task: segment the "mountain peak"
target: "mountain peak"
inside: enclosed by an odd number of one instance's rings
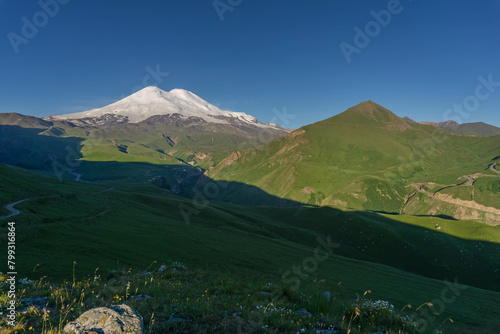
[[[431,125],[438,128],[449,127],[458,127],[460,124],[455,121],[451,120],[447,120],[449,121],[440,122],[438,123],[426,121],[420,122],[420,124],[429,125]]]
[[[149,93],[158,94],[164,93],[166,92],[158,87],[154,86],[149,86],[144,88],[143,88],[138,91],[132,95],[139,93],[144,94],[151,94]]]
[[[402,120],[404,120],[409,123],[416,124],[417,122],[411,118],[407,116],[406,116],[402,118],[404,119]]]
[[[177,95],[187,95],[185,94],[192,95],[196,95],[191,92],[187,90],[179,88],[175,88],[170,91],[170,93]]]
[[[133,97],[154,97],[161,96],[165,93],[168,93],[155,86],[149,86],[140,90],[125,98],[123,99],[127,99]]]
[[[376,108],[381,108],[386,110],[389,111],[389,110],[385,108],[371,100],[366,100],[351,108],[349,109],[356,108],[367,108],[372,110]]]
[[[188,90],[177,88],[170,91],[165,91],[155,86],[148,86],[138,91],[133,94],[107,106],[78,113],[51,116],[46,119],[64,119],[64,120],[101,117],[106,114],[111,114],[124,117],[131,123],[138,123],[147,119],[152,116],[177,114],[182,118],[196,117],[210,123],[233,124],[248,125],[267,128],[277,128],[272,124],[264,124],[260,122],[252,116],[241,112],[234,112],[220,109]]]
[[[364,101],[358,104],[359,105],[372,105],[379,106],[379,105],[371,100],[368,100]]]
[[[411,127],[405,120],[404,120],[393,113],[389,110],[371,100],[367,100],[356,105],[348,109],[342,113],[329,119],[328,122],[343,123],[355,125],[378,127],[384,128],[390,130],[396,130],[403,131]]]
[[[153,85],[145,87],[142,89],[138,91],[157,91],[162,90],[158,87]]]
[[[174,96],[186,100],[196,100],[198,101],[203,100],[199,96],[187,90],[178,88],[173,89],[170,91],[165,91],[155,86],[148,86],[138,91],[130,96],[128,97],[137,96],[163,97],[168,98]],[[207,103],[206,101],[203,102]]]

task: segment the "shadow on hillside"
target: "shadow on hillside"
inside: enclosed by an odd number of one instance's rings
[[[25,128],[13,125],[0,125],[0,162],[29,169],[38,170],[52,170],[58,166],[53,163],[58,162],[67,166],[72,166],[76,160],[81,158],[80,150],[83,139],[75,137],[69,137],[63,138],[55,136],[57,129],[31,128]],[[50,135],[39,135],[44,132]]]
[[[25,128],[9,125],[0,125],[0,162],[37,171],[41,171],[60,180],[71,179],[86,182],[140,180],[150,182],[175,194],[189,198],[194,198],[198,197],[212,201],[220,201],[245,205],[263,205],[279,207],[298,207],[305,204],[273,196],[257,187],[237,182],[214,181],[204,175],[205,170],[188,164],[166,165],[160,165],[138,162],[90,161],[80,160],[83,138],[73,137],[58,137],[62,132],[56,128]],[[242,193],[245,200],[236,202],[234,198],[241,198]]]
[[[274,196],[255,186],[237,182],[219,181],[206,177],[204,169],[185,164],[171,165],[156,165],[148,163],[130,162],[106,162],[82,161],[75,170],[80,175],[83,182],[93,182],[108,181],[115,182],[137,180],[141,180],[146,183],[150,183],[169,192],[182,197],[204,201],[216,201],[251,206],[298,207],[307,205],[299,202]],[[65,174],[65,177],[74,178],[72,174]]]
[[[427,228],[400,222],[373,212],[346,212],[328,207],[313,207],[305,204],[276,197],[256,187],[236,182],[214,181],[206,176],[203,169],[184,164],[172,165],[157,165],[148,163],[79,161],[82,138],[62,138],[40,135],[41,129],[25,129],[14,126],[0,126],[1,161],[18,166],[44,170],[57,176],[53,169],[54,162],[61,166],[61,178],[53,184],[76,178],[72,171],[81,174],[81,179],[86,182],[106,181],[123,192],[128,190],[133,191],[137,185],[155,185],[167,192],[187,198],[186,205],[200,203],[228,214],[226,222],[213,221],[219,229],[225,229],[229,223],[236,222],[241,225],[230,226],[234,230],[240,229],[242,234],[249,235],[248,226],[259,229],[258,237],[273,244],[278,241],[285,243],[292,242],[314,248],[318,245],[317,237],[331,237],[332,241],[341,244],[334,254],[366,261],[376,262],[428,277],[452,280],[457,277],[461,283],[499,291],[500,272],[491,270],[498,267],[500,252],[498,245],[493,242],[462,239],[446,233],[453,226],[442,223],[442,230],[436,232],[432,225]],[[193,218],[193,223],[203,227],[206,221],[212,221],[210,210],[202,210],[199,216]],[[161,216],[163,209],[143,196],[147,204]],[[183,219],[180,212],[168,212],[179,220]],[[143,260],[151,253],[162,253],[159,245],[158,252],[153,252],[148,248]],[[235,202],[234,198],[246,198],[245,203]],[[115,247],[128,247],[128,243],[124,242]],[[109,191],[101,196],[111,196]],[[204,257],[202,252],[194,256]],[[210,247],[202,248],[206,253]],[[286,246],[279,246],[286,252]],[[165,233],[162,228],[157,233]],[[248,205],[243,207],[234,204]],[[131,200],[123,198],[123,202]]]
[[[443,215],[439,214],[441,215],[414,215],[417,217],[434,217],[443,219],[448,220],[454,221],[458,221],[459,220],[451,216],[447,215]]]
[[[439,214],[440,215],[414,215],[412,216],[421,217],[431,217],[443,219],[448,220],[457,221],[459,220],[453,217],[452,216]],[[371,212],[384,214],[397,216],[400,215],[399,213],[395,212],[391,212],[375,210],[367,210],[367,212]]]

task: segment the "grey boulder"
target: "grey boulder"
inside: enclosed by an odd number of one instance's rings
[[[74,321],[67,324],[64,328],[64,333],[82,334],[87,333],[112,334],[119,334],[123,333],[134,334],[143,334],[143,319],[141,315],[127,305],[122,304],[106,307],[101,307],[92,309],[84,313]]]

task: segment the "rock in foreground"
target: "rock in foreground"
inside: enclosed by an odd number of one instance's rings
[[[67,324],[64,328],[65,333],[83,334],[86,333],[117,334],[123,333],[134,334],[143,334],[143,320],[141,315],[136,311],[125,304],[107,307],[101,307],[92,309],[84,313],[74,321]]]

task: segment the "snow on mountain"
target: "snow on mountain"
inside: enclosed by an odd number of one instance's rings
[[[269,123],[265,124],[260,122],[254,117],[245,113],[222,110],[189,91],[182,89],[174,89],[168,92],[154,86],[149,86],[123,99],[104,107],[76,113],[50,116],[48,119],[57,119],[64,120],[101,117],[106,114],[111,114],[128,117],[129,123],[138,123],[152,116],[172,114],[176,113],[186,117],[192,116],[201,118],[208,122],[216,123],[229,124],[233,121],[238,121],[251,124],[259,127],[274,128],[280,128],[278,125]]]

